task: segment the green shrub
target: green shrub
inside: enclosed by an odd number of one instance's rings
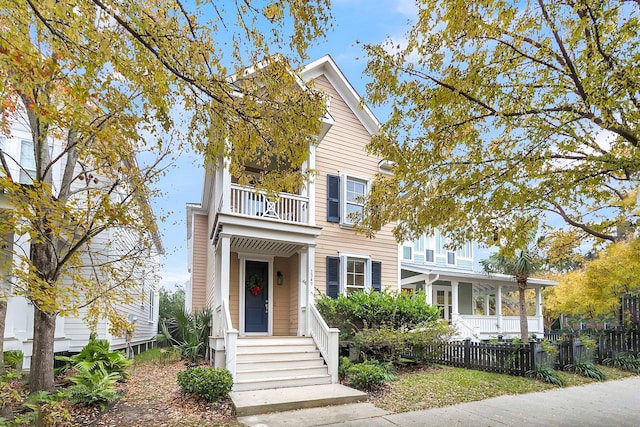
[[[24,355],[21,350],[12,350],[4,352],[3,357],[4,363],[7,368],[17,369],[21,369],[23,361]]]
[[[598,369],[594,364],[590,363],[582,362],[577,363],[568,365],[564,367],[564,370],[576,373],[580,375],[588,378],[592,378],[600,381],[604,380],[605,376],[603,372]]]
[[[339,378],[342,380],[346,379],[348,375],[350,368],[354,365],[348,357],[340,357],[339,361],[338,372]]]
[[[31,394],[23,405],[30,412],[22,413],[19,426],[24,424],[53,427],[69,427],[72,425],[70,412],[66,406],[67,393],[62,391],[55,393],[51,393],[44,391],[39,391]]]
[[[178,373],[177,380],[179,386],[186,392],[200,396],[211,402],[215,402],[222,398],[226,397],[230,393],[233,383],[233,379],[231,374],[228,370],[220,368],[202,367],[194,367]]]
[[[385,327],[374,329],[365,329],[356,333],[353,339],[361,354],[366,358],[388,362],[399,363],[406,355],[410,355],[417,362],[428,362],[438,345],[448,341],[454,332],[451,326],[438,321],[423,325],[417,329],[409,331]]]
[[[77,364],[74,368],[78,373],[68,378],[74,385],[69,388],[71,401],[75,404],[82,404],[90,406],[99,405],[103,411],[108,405],[119,396],[115,389],[115,384],[122,377],[116,372],[108,372],[104,367],[99,366],[95,369],[90,369],[84,364]]]
[[[412,294],[397,292],[371,292],[361,291],[339,296],[334,299],[322,294],[316,301],[316,306],[329,326],[340,329],[340,338],[344,340],[353,338],[356,333],[366,328],[377,329],[383,326],[394,329],[404,329],[409,330],[414,329],[426,323],[430,323],[439,319],[439,309],[426,304],[423,291]]]
[[[552,369],[546,366],[540,366],[533,370],[527,371],[526,374],[529,377],[548,383],[560,386],[564,385],[562,378]]]
[[[133,363],[122,352],[116,351],[110,351],[110,343],[106,340],[98,340],[92,337],[86,346],[77,354],[70,357],[64,356],[56,356],[56,359],[66,363],[55,371],[58,374],[64,372],[71,368],[82,364],[84,368],[90,371],[96,371],[103,368],[107,373],[116,373],[119,377],[124,379],[128,378],[129,374],[125,369]]]
[[[361,390],[371,390],[382,386],[396,377],[390,365],[384,364],[374,361],[369,361],[362,363],[353,365],[349,370],[348,382],[354,387]]]
[[[211,309],[204,309],[190,313],[182,309],[175,314],[175,318],[161,321],[159,327],[160,331],[156,338],[161,345],[172,346],[179,348],[183,357],[195,364],[201,358],[206,356],[208,348],[208,338],[210,334]]]
[[[640,374],[640,359],[632,354],[626,353],[618,353],[612,358],[608,358],[604,360],[602,364],[612,366],[616,368]]]

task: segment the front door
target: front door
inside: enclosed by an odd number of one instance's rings
[[[250,333],[268,333],[268,318],[269,314],[268,309],[269,281],[269,263],[262,261],[253,261],[247,260],[245,264],[245,323],[245,332]]]
[[[440,317],[448,321],[451,321],[452,305],[452,292],[450,287],[433,286],[433,300],[435,304],[440,310]]]

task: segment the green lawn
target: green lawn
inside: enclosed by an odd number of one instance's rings
[[[446,406],[466,402],[475,401],[498,396],[512,394],[518,394],[541,391],[558,387],[529,378],[442,366],[438,366],[433,369],[429,369],[416,373],[409,373],[401,375],[391,386],[389,391],[375,398],[374,405],[393,412],[404,412]],[[572,373],[559,372],[566,385],[571,386],[589,383],[595,381]],[[597,366],[604,372],[608,379],[618,379],[634,375],[630,373],[607,367]]]

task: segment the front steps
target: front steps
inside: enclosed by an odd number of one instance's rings
[[[230,394],[237,417],[244,417],[273,412],[277,412],[334,405],[340,405],[366,401],[367,397],[366,393],[338,384],[319,385],[246,391],[234,391]]]
[[[312,338],[308,337],[240,337],[237,342],[236,359],[236,376],[233,388],[234,392],[295,387],[326,384],[331,384],[331,379],[326,365]]]

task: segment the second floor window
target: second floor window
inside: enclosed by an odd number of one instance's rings
[[[366,179],[345,175],[338,176],[334,175],[327,175],[327,222],[339,222],[340,224],[351,225],[356,221],[354,217],[361,217],[364,212],[364,202],[363,197],[367,195],[369,182]]]
[[[21,141],[20,162],[20,171],[19,182],[22,184],[32,184],[35,177],[36,171],[35,157],[34,150],[34,146],[32,141],[25,140]]]

